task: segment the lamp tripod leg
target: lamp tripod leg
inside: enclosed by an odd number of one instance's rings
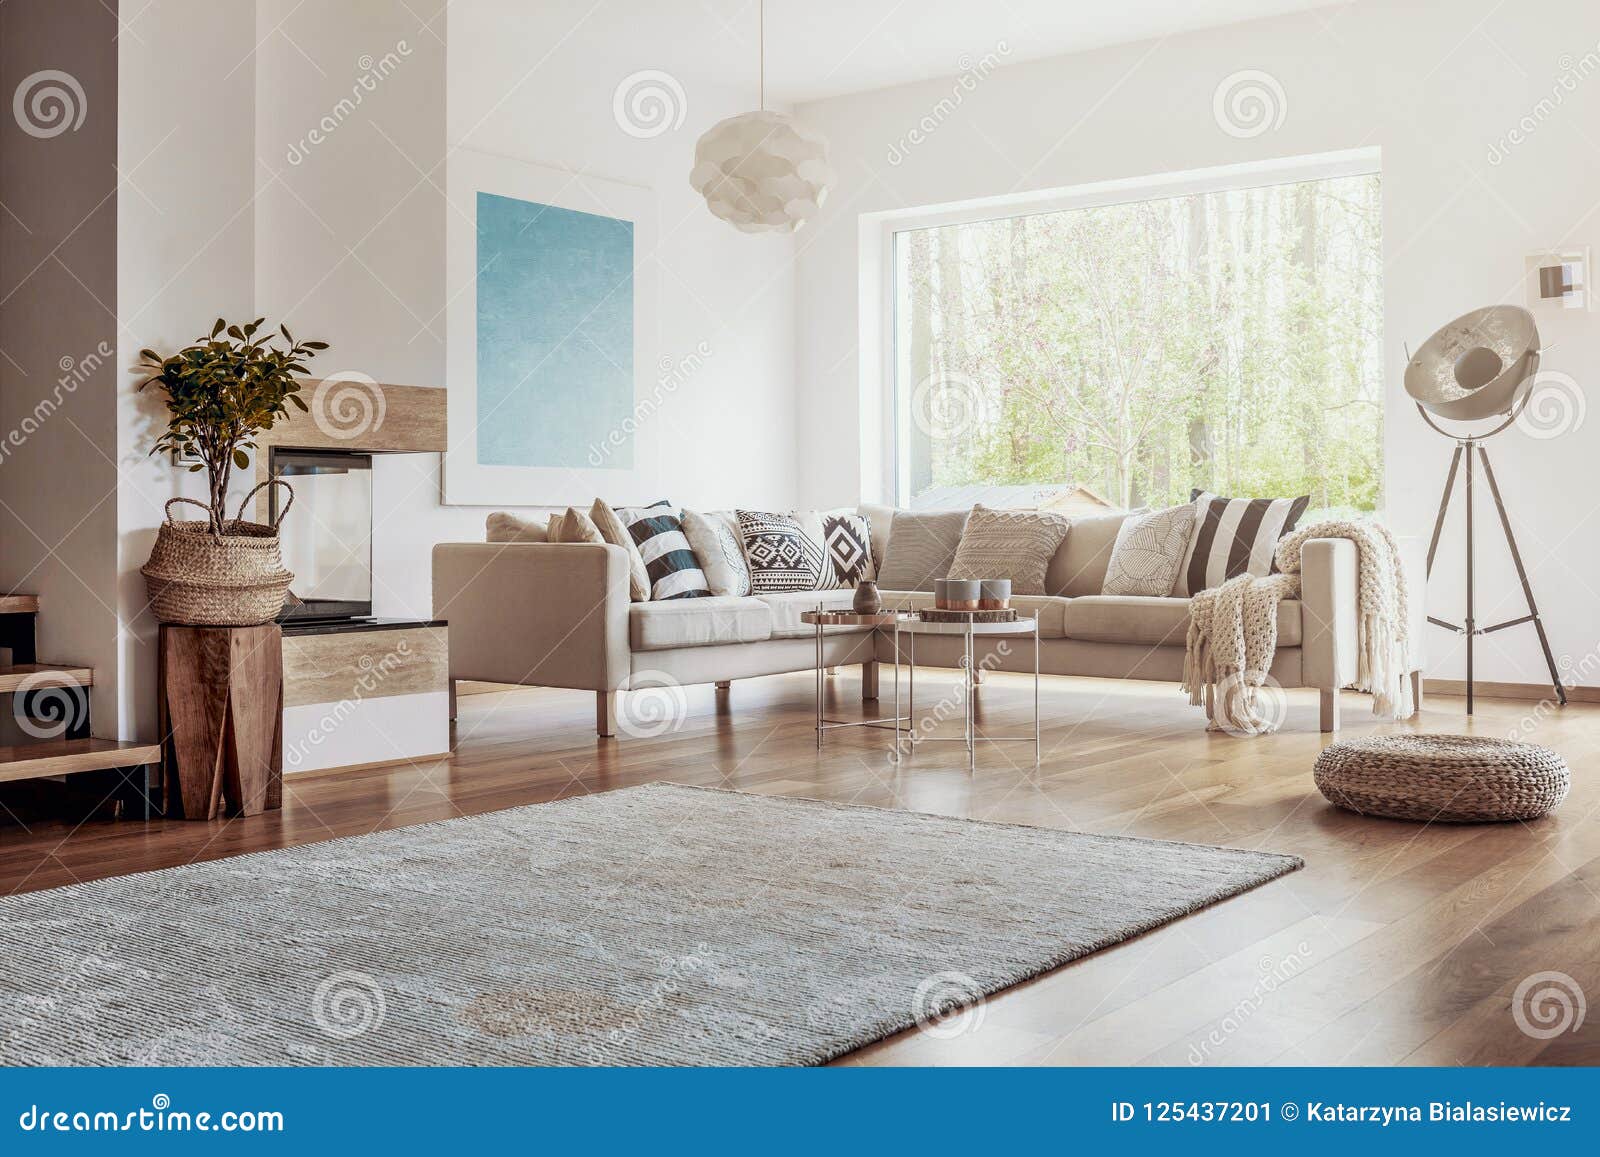
[[[1476,633],[1475,608],[1474,539],[1474,459],[1469,450],[1466,456],[1465,469],[1465,510],[1466,599],[1465,628],[1466,654],[1466,714],[1470,717],[1474,711],[1474,648]]]
[[[1444,525],[1463,452],[1462,444],[1457,443],[1440,500],[1439,508],[1427,555],[1425,577],[1431,577],[1431,572]]]
[[[1511,554],[1518,578],[1521,584],[1558,702],[1565,707],[1567,701],[1567,693],[1560,679],[1557,667],[1522,558],[1485,448],[1479,444],[1478,449],[1483,469]]]

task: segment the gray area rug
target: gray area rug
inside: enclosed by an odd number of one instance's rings
[[[904,812],[659,784],[0,899],[0,1063],[15,1065],[811,1064],[828,1060],[943,1013],[1298,868],[1296,857],[979,822]]]

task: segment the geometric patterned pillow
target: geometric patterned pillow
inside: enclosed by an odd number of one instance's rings
[[[1120,527],[1112,551],[1102,589],[1104,595],[1169,596],[1182,563],[1197,514],[1196,506],[1190,504],[1128,517]]]
[[[855,511],[843,510],[821,513],[821,538],[825,557],[831,565],[832,581],[830,585],[826,573],[819,584],[821,588],[850,589],[874,577],[874,569],[869,520]]]
[[[873,565],[869,524],[867,518],[847,508],[830,511],[791,512],[821,553],[823,560],[816,589],[853,589],[860,581],[873,578]]]
[[[1290,499],[1233,499],[1220,497],[1198,489],[1191,493],[1198,516],[1172,593],[1183,598],[1219,586],[1228,579],[1247,573],[1264,577],[1275,569],[1274,556],[1279,539],[1293,530],[1309,504],[1309,495]]]
[[[643,508],[614,508],[644,562],[650,585],[650,600],[657,601],[684,598],[709,597],[711,593],[705,576],[682,528],[679,509],[660,504]]]
[[[796,517],[785,514],[736,510],[745,554],[749,564],[753,594],[814,590],[818,588],[825,561],[820,542],[812,538]]]

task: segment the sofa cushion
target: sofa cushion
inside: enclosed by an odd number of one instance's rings
[[[1279,539],[1293,530],[1309,503],[1309,495],[1288,499],[1249,499],[1225,498],[1197,489],[1191,493],[1198,515],[1183,563],[1171,593],[1180,597],[1221,586],[1226,580],[1245,573],[1263,576],[1276,569],[1274,557]]]
[[[846,590],[824,590],[769,593],[759,593],[755,596],[770,608],[772,617],[771,634],[772,639],[812,637],[815,630],[813,626],[802,622],[800,617],[804,612],[817,609],[819,605],[828,610],[851,610],[854,592]],[[825,626],[824,633],[856,632],[870,629],[851,625]]]
[[[818,588],[854,589],[859,582],[875,579],[876,567],[871,545],[870,525],[866,517],[851,510],[817,511],[820,539],[824,554],[824,572]]]
[[[1019,595],[1044,595],[1047,568],[1069,530],[1069,521],[1062,516],[1033,510],[993,510],[976,504],[965,525],[948,576],[955,579],[1011,579],[1013,592]]]
[[[742,543],[751,574],[752,592],[757,595],[782,592],[812,591],[818,587],[825,562],[820,541],[810,537],[798,517],[781,513],[741,510],[736,512],[740,528]]]
[[[1065,540],[1052,559],[1046,575],[1045,589],[1048,594],[1070,596],[1097,595],[1101,592],[1115,541],[1123,521],[1129,516],[1126,511],[1115,514],[1072,519]]]
[[[647,508],[619,507],[614,512],[624,523],[644,562],[649,580],[651,601],[708,597],[712,594],[705,576],[682,528],[680,512],[677,508],[657,504]]]
[[[919,511],[897,510],[894,515],[883,565],[877,580],[882,589],[932,591],[934,580],[948,577],[969,514],[968,510],[942,511]]]
[[[1196,515],[1196,508],[1192,503],[1144,514],[1131,515],[1123,521],[1114,544],[1101,594],[1112,595],[1167,596],[1171,594],[1189,541]]]
[[[1081,641],[1183,647],[1186,643],[1190,619],[1188,599],[1171,597],[1094,595],[1065,600],[1063,626],[1065,637]],[[1279,603],[1278,624],[1278,646],[1299,647],[1302,640],[1301,604],[1293,599]]]
[[[1021,614],[1038,614],[1040,638],[1064,638],[1063,612],[1070,600],[1049,596],[1012,596],[1011,606]],[[912,611],[930,608],[934,605],[933,595],[927,592],[881,591],[881,595],[885,609]]]
[[[548,541],[548,521],[530,522],[508,512],[492,512],[486,518],[486,541],[492,543],[539,543]]]
[[[582,511],[569,507],[565,512],[552,515],[547,527],[547,541],[559,544],[604,544],[606,540],[591,518]]]
[[[630,573],[630,598],[636,602],[648,601],[651,596],[651,581],[642,556],[637,545],[628,531],[626,522],[603,500],[597,498],[591,508],[590,517],[605,541],[622,549],[628,554]]]
[[[861,503],[857,508],[857,513],[867,519],[870,527],[871,543],[875,571],[881,572],[895,509],[892,505]]]
[[[706,578],[709,589],[713,595],[742,597],[751,594],[751,579],[738,528],[737,520],[724,512],[701,513],[685,509],[682,513],[682,528]]]
[[[773,616],[769,607],[758,598],[711,596],[692,599],[672,599],[630,604],[630,640],[633,651],[645,651],[763,641],[770,637]]]

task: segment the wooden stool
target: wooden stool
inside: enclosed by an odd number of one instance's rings
[[[185,819],[215,819],[219,814],[252,815],[281,807],[282,652],[280,626],[272,623],[246,627],[208,627],[162,624],[159,639],[159,703],[166,799],[180,806]]]

